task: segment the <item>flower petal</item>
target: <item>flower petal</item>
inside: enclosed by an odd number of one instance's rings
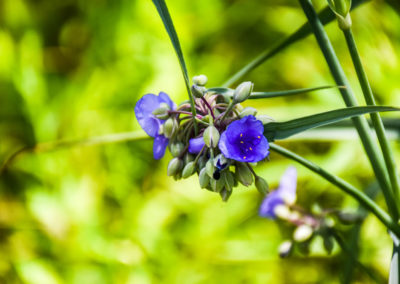
[[[259,209],[259,215],[262,217],[270,218],[271,219],[275,219],[276,217],[274,211],[275,207],[281,204],[285,204],[278,190],[277,190],[270,192],[263,201]]]
[[[285,203],[290,204],[288,205],[294,204],[294,203],[296,199],[297,177],[297,172],[295,167],[289,167],[283,175],[281,179],[280,184],[278,190],[280,194],[285,201]]]
[[[158,160],[162,158],[164,155],[169,142],[169,139],[167,138],[163,135],[157,135],[154,140],[153,145],[153,153],[154,159]]]
[[[170,98],[166,93],[162,92],[160,92],[159,95],[160,104],[162,102],[167,103],[172,110],[175,110],[176,109],[176,105]]]
[[[189,140],[189,145],[188,152],[192,154],[197,154],[201,151],[205,144],[203,137],[199,137],[197,138],[193,138]]]

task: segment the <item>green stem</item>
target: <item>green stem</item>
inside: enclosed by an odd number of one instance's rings
[[[353,92],[328,37],[321,22],[318,17],[312,5],[311,0],[299,0],[300,3],[307,17],[318,43],[337,85],[343,86],[347,87],[339,90],[347,107],[358,105]],[[354,117],[352,120],[357,130],[365,150],[378,181],[382,189],[390,213],[397,221],[398,215],[398,210],[394,201],[394,196],[390,184],[389,177],[386,171],[383,160],[378,147],[372,138],[368,124],[365,117]]]
[[[122,142],[133,141],[137,141],[144,140],[152,138],[148,136],[142,131],[137,131],[135,132],[131,132],[112,134],[84,139],[76,140],[60,140],[56,141],[39,143],[32,146],[27,146],[20,149],[16,151],[7,158],[3,163],[0,168],[0,174],[18,157],[22,154],[30,152],[46,152],[60,149],[64,148],[68,148],[80,146],[89,146]]]
[[[370,113],[371,120],[376,132],[382,151],[388,172],[391,183],[394,193],[394,195],[398,209],[400,206],[400,179],[397,173],[397,169],[393,153],[390,146],[388,139],[386,135],[385,128],[379,113]],[[376,105],[373,93],[370,85],[365,71],[362,64],[361,60],[353,34],[351,28],[343,31],[345,36],[348,48],[357,74],[367,105]]]
[[[339,188],[346,193],[350,195],[362,204],[365,208],[371,212],[391,231],[398,236],[400,236],[400,228],[387,213],[383,210],[371,199],[364,193],[342,179],[336,176],[331,174],[317,165],[306,159],[284,148],[273,143],[270,143],[270,148],[274,151],[286,157],[299,163],[315,173],[319,175],[331,183]]]

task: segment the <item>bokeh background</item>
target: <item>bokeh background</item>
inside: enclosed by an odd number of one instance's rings
[[[277,252],[279,244],[291,235],[290,227],[256,216],[261,197],[254,188],[238,187],[227,204],[219,196],[199,188],[196,177],[176,182],[165,175],[169,154],[161,162],[152,159],[152,142],[148,140],[87,147],[77,147],[20,155],[0,176],[0,283],[266,283],[336,283],[351,279],[356,283],[374,283],[363,271],[345,261],[350,258],[336,246],[330,257],[323,251],[321,239],[316,238],[308,258],[297,252],[288,259],[280,259]],[[115,133],[141,130],[132,113],[135,103],[145,93],[167,92],[177,103],[187,98],[176,56],[152,2],[135,0],[0,0],[0,162],[22,147],[62,139],[78,139]],[[190,75],[205,74],[209,77],[208,86],[217,86],[265,49],[273,46],[297,29],[306,20],[297,1],[215,0],[190,1],[169,0],[168,5],[180,38]],[[353,12],[354,31],[373,89],[380,104],[400,106],[400,13],[398,1],[373,0]],[[313,36],[309,36],[279,54],[243,79],[254,81],[256,91],[272,91],[334,84]],[[375,180],[359,141],[341,133],[332,141],[316,134],[313,139],[298,137],[280,143],[365,190]],[[344,106],[336,89],[282,99],[280,98],[245,103],[280,121]],[[380,279],[387,279],[392,240],[374,216],[368,216],[355,239],[360,261]],[[298,204],[311,209],[316,203],[325,208],[357,210],[358,204],[331,185],[298,165]],[[343,38],[334,22],[326,27],[360,102],[362,97]],[[262,163],[255,170],[275,188],[287,166],[294,164],[272,152],[269,162]],[[318,9],[325,7],[325,0],[314,1]],[[343,227],[344,235],[352,233],[351,227]],[[382,196],[378,193],[376,200],[384,207]],[[398,158],[399,144],[392,141]],[[398,117],[398,113],[383,116]]]

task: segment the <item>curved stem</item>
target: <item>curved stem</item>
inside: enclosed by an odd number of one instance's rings
[[[310,0],[299,0],[304,12],[306,15],[322,52],[329,67],[331,73],[334,78],[337,85],[343,86],[347,87],[339,90],[347,107],[358,105],[355,96],[328,37],[321,22],[318,17]],[[352,120],[361,140],[377,179],[382,189],[390,214],[396,219],[398,219],[398,209],[396,205],[388,174],[379,148],[371,136],[370,129],[365,117],[354,117]]]
[[[58,149],[74,147],[79,146],[89,146],[105,144],[122,142],[131,141],[136,141],[143,140],[152,138],[141,131],[137,131],[133,132],[129,132],[100,136],[77,140],[61,140],[49,142],[39,143],[35,145],[31,146],[27,146],[20,149],[16,151],[7,158],[2,164],[0,168],[0,174],[18,157],[22,154],[32,152],[43,152],[50,151]]]
[[[319,175],[351,196],[357,200],[367,209],[371,212],[390,230],[398,236],[400,236],[400,228],[386,212],[381,208],[371,199],[364,193],[342,179],[328,172],[312,162],[284,148],[273,143],[270,143],[270,148],[274,151],[286,157],[299,163],[315,173]]]
[[[370,115],[372,123],[375,129],[382,151],[383,155],[389,175],[394,194],[395,199],[398,207],[400,207],[400,179],[397,173],[396,164],[394,158],[394,156],[387,137],[385,132],[385,128],[379,113],[371,113]],[[364,95],[367,105],[376,105],[374,96],[365,71],[362,64],[361,60],[353,34],[351,28],[343,31],[352,60]]]

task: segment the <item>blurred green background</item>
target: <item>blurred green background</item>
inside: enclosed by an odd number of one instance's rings
[[[152,144],[150,140],[89,147],[78,147],[34,154],[21,155],[0,175],[0,283],[331,283],[339,283],[344,276],[347,256],[336,246],[331,257],[325,254],[319,239],[313,244],[309,258],[297,253],[282,261],[277,254],[278,245],[291,234],[290,228],[256,216],[261,197],[254,188],[238,187],[227,204],[217,195],[199,188],[196,177],[176,182],[165,174],[170,155],[159,161],[152,160]],[[177,59],[152,1],[126,0],[0,0],[0,162],[22,147],[60,139],[77,139],[114,133],[141,130],[132,113],[135,103],[144,94],[165,91],[177,102],[187,99]],[[190,75],[207,74],[210,87],[218,85],[266,48],[273,46],[306,21],[297,1],[215,0],[190,1],[169,0],[168,5],[180,38]],[[400,106],[400,29],[399,3],[376,0],[360,7],[353,14],[354,32],[379,104]],[[281,53],[244,78],[255,82],[255,91],[272,91],[334,84],[314,38],[310,36]],[[338,141],[291,139],[281,144],[303,155],[361,188],[365,188],[374,181],[371,169],[356,138]],[[280,121],[344,106],[336,89],[282,99],[246,102]],[[385,229],[374,216],[369,216],[362,227],[359,241],[361,261],[379,277],[387,278],[391,252],[391,241]],[[322,179],[297,165],[299,173],[298,191],[300,204],[307,208],[318,202],[324,208],[355,210],[358,204]],[[343,38],[333,22],[326,27],[360,102],[362,97]],[[273,153],[270,160],[256,167],[256,172],[268,180],[272,188],[277,186],[280,176],[291,162]],[[361,270],[355,269],[352,277],[355,284],[373,282]],[[326,6],[324,0],[314,1],[318,9]],[[383,206],[382,196],[378,194],[377,201]],[[399,144],[393,144],[399,158]]]

